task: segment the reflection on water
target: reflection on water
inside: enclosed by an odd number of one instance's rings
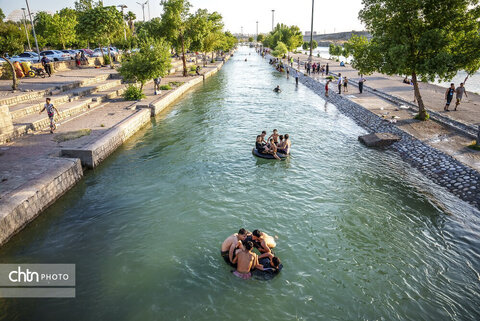
[[[78,296],[74,299],[0,300],[0,320],[226,320],[244,318],[251,320],[360,320],[479,320],[479,212],[430,183],[388,151],[369,150],[359,144],[356,137],[364,131],[309,89],[284,78],[254,53],[244,62],[249,49],[241,49],[221,72],[196,91],[188,94],[172,108],[131,140],[97,169],[88,173],[84,180],[0,250],[1,262],[58,263],[76,263]],[[276,252],[286,267],[273,281],[244,281],[234,277],[219,255],[221,241],[240,227],[263,230],[278,237]],[[292,155],[286,162],[258,160],[251,153],[257,133],[274,128],[293,137]],[[277,84],[283,89],[279,96],[271,91]]]

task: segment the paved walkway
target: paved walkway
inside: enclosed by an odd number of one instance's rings
[[[395,121],[396,125],[418,139],[453,157],[464,164],[480,172],[480,152],[466,147],[473,141],[471,137],[466,136],[440,123],[433,121],[422,122],[412,119],[416,112],[406,109],[402,109],[396,104],[382,98],[371,92],[365,91],[361,95],[357,87],[350,85],[347,92],[341,94],[388,121]],[[474,124],[480,121],[480,95],[470,93],[468,102],[463,102],[458,111],[448,113],[443,111],[444,103],[442,97],[444,89],[439,86],[422,83],[420,85],[422,96],[427,109],[437,111],[463,123]],[[403,84],[403,77],[387,76],[377,73],[366,77],[368,86],[377,90],[411,101],[413,100],[413,86]],[[359,80],[358,72],[349,65],[340,68],[339,63],[330,60],[316,57],[314,61],[323,64],[329,63],[330,71],[335,74],[339,73],[353,80]],[[310,74],[312,78],[322,83],[326,83],[326,77],[318,74]],[[308,55],[294,55],[295,60],[300,57],[301,62],[307,61]],[[330,90],[338,92],[336,84],[334,81],[330,86]],[[299,67],[295,61],[293,68]],[[301,65],[301,71],[305,71]]]
[[[466,84],[468,98],[465,97],[457,111],[445,112],[443,109],[445,105],[445,101],[444,96],[446,88],[431,84],[421,82],[419,85],[422,97],[427,109],[435,111],[457,121],[471,125],[478,125],[480,122],[480,95],[468,92],[468,81]],[[397,76],[389,76],[378,73],[374,73],[365,77],[367,81],[365,85],[380,91],[396,96],[413,103],[414,94],[412,85],[404,84],[403,77]],[[329,63],[330,71],[337,74],[342,72],[342,76],[346,76],[350,79],[359,80],[359,72],[347,63],[345,67],[340,67],[340,63],[331,60],[315,57],[314,61],[323,64]],[[299,56],[301,61],[307,61],[308,56],[303,54],[294,54],[295,62]],[[358,89],[350,84],[349,93],[358,93]],[[313,78],[318,77],[318,74],[312,74]],[[293,67],[297,67],[296,62]],[[450,109],[454,109],[454,104]]]
[[[62,161],[58,156],[62,148],[78,148],[95,141],[116,125],[136,112],[137,101],[125,101],[120,97],[104,103],[86,112],[60,122],[60,124],[54,134],[50,134],[48,128],[16,139],[12,142],[0,146],[0,200],[11,192],[24,186],[33,180],[44,175],[48,172],[55,171]],[[168,91],[161,91],[160,95],[154,95],[153,83],[151,81],[144,89],[144,93],[148,96],[139,103],[147,106],[152,100],[157,100],[168,93]],[[64,82],[58,82],[63,85],[75,78],[91,76],[95,77],[94,71],[81,71],[79,76],[77,70],[62,72]],[[171,82],[184,82],[204,76],[192,76],[182,77],[181,72],[162,78],[162,85]],[[63,142],[57,140],[63,135],[86,129],[90,129],[90,134]],[[220,62],[209,64],[201,70],[201,75],[217,67]],[[45,82],[33,86],[51,86],[51,82],[45,79]],[[112,73],[111,69],[105,67],[105,72]]]

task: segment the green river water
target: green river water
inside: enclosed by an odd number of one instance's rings
[[[476,210],[430,183],[391,152],[367,149],[358,143],[357,136],[366,132],[309,89],[279,74],[251,49],[241,48],[219,73],[185,96],[149,126],[134,136],[98,168],[88,172],[80,183],[0,249],[0,263],[76,263],[76,299],[0,299],[0,320],[355,320],[480,320],[479,244],[480,216]],[[278,237],[276,253],[283,261],[284,270],[272,281],[242,280],[233,276],[219,254],[221,241],[241,227],[263,230]],[[291,135],[293,144],[291,157],[283,162],[260,160],[251,155],[256,135],[265,129],[270,132],[274,128]],[[283,90],[280,95],[271,91],[278,83]]]

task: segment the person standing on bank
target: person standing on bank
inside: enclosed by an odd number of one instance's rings
[[[363,90],[364,82],[367,80],[362,76],[364,75],[360,74],[360,78],[358,82],[358,85],[360,94],[364,93],[363,92]]]
[[[348,79],[345,75],[343,83],[344,90],[344,94],[346,92],[348,92]]]
[[[463,93],[468,99],[468,96],[464,86],[464,83],[461,83],[459,87],[456,88],[456,102],[454,110],[456,111],[463,97]]]
[[[294,75],[296,83],[297,87],[298,85],[299,79],[299,75],[297,70],[295,70],[295,74]]]
[[[453,96],[455,92],[455,87],[454,83],[451,83],[450,89],[449,87],[445,93],[446,104],[444,108],[444,111],[449,111],[449,107],[453,98]]]
[[[41,61],[41,63],[49,77],[51,77],[51,68],[49,59],[45,56],[47,55],[43,55]]]
[[[324,75],[328,76],[329,72],[329,65],[327,62],[326,69],[326,74]]]
[[[50,133],[54,133],[53,132],[56,128],[56,126],[54,120],[54,112],[56,112],[58,116],[60,116],[58,111],[51,102],[51,100],[50,98],[46,98],[46,102],[43,108],[40,112],[39,114],[41,114],[45,109],[47,112],[48,116],[50,120]]]
[[[338,94],[341,95],[342,88],[343,82],[343,76],[342,78],[341,73],[339,73],[338,76],[338,83],[337,81],[338,89]]]

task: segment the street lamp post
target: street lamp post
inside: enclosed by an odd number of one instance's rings
[[[124,39],[126,42],[127,38],[126,33],[126,28],[125,26],[126,24],[124,12],[124,9],[128,7],[127,6],[123,4],[121,5],[117,5],[117,7],[120,7],[122,11],[122,19],[124,22],[123,26],[124,30]]]
[[[144,23],[145,21],[145,5],[146,5],[148,1],[147,1],[144,3],[137,2],[137,4],[138,4],[142,7],[143,19]]]
[[[310,50],[309,61],[312,62],[313,58],[313,28],[314,10],[314,0],[312,0],[312,6],[311,23],[310,40]]]
[[[35,30],[31,13],[29,7],[28,0],[25,0],[31,24],[36,46],[38,56],[40,60],[40,53],[38,45],[38,43]]]
[[[272,10],[272,32],[274,29],[274,14],[275,10]]]
[[[258,42],[258,21],[256,21],[256,39]]]
[[[25,12],[26,8],[21,8],[23,12],[23,18],[24,16],[23,23],[24,23],[25,31],[27,39],[29,50],[30,51],[32,51],[30,42],[28,33],[26,25],[26,16]]]

